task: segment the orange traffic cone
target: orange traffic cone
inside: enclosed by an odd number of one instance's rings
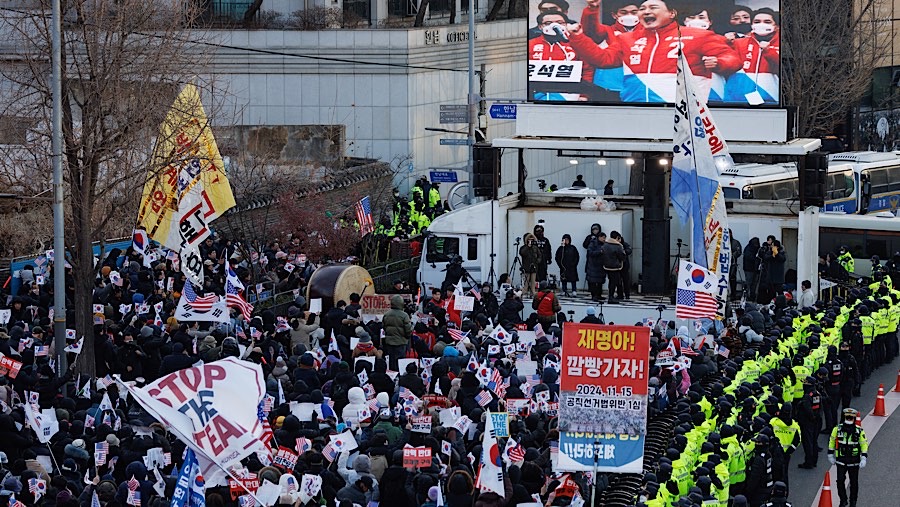
[[[898,370],[898,374],[896,383],[894,391],[896,392],[900,392],[900,370]]]
[[[818,507],[832,507],[832,503],[830,479],[830,471],[826,471],[824,481],[821,490],[819,500]]]
[[[883,384],[880,384],[873,413],[874,416],[886,417],[885,403],[884,394],[884,388]]]

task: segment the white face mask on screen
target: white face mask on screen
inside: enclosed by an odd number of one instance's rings
[[[754,23],[751,27],[752,32],[757,35],[766,36],[772,34],[775,30],[774,25],[763,23]]]
[[[685,22],[685,26],[690,27],[702,29],[707,30],[710,26],[710,22],[706,20],[698,19],[690,19]]]
[[[627,14],[618,17],[618,22],[622,25],[629,28],[636,26],[639,21],[638,15]]]

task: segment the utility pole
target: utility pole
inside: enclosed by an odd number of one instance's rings
[[[52,0],[51,31],[51,79],[52,113],[51,121],[52,133],[51,141],[53,184],[54,261],[53,265],[54,309],[54,338],[57,374],[61,377],[65,374],[68,368],[65,349],[66,345],[65,269],[66,259],[64,235],[64,195],[62,161],[63,142],[62,134],[62,56],[61,11],[60,0]]]
[[[468,117],[468,129],[467,142],[468,154],[467,169],[469,182],[468,189],[468,200],[469,204],[474,204],[474,160],[475,124],[477,120],[476,97],[475,50],[475,0],[468,0],[468,29],[469,33],[468,42],[468,99],[467,103]]]

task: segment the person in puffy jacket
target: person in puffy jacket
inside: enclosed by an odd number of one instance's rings
[[[519,252],[523,274],[523,291],[530,296],[533,296],[540,266],[543,261],[543,255],[534,235],[528,232],[524,237],[524,244],[520,247]]]
[[[601,301],[603,285],[606,280],[606,273],[603,268],[602,257],[602,247],[606,239],[606,235],[600,231],[597,236],[591,236],[588,241],[585,270],[592,301]]]
[[[382,320],[384,335],[383,346],[384,354],[390,357],[390,369],[394,371],[398,371],[398,365],[397,361],[405,356],[409,347],[412,330],[412,325],[409,316],[404,310],[405,303],[403,299],[400,295],[395,295],[391,297],[391,309],[384,316]]]
[[[348,404],[343,408],[342,415],[342,419],[345,423],[354,428],[359,427],[359,412],[368,408],[365,393],[361,387],[351,387],[348,392]]]

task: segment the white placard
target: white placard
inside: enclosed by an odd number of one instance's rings
[[[530,360],[517,360],[515,364],[518,375],[533,375],[537,373],[537,362]]]
[[[412,364],[417,364],[417,359],[409,358],[402,358],[398,360],[399,375],[402,375],[406,373],[406,369],[407,365]]]
[[[0,323],[4,324],[8,323],[11,317],[11,310],[7,309],[3,310],[0,310]]]
[[[475,298],[472,296],[456,296],[454,299],[454,309],[460,311],[473,311]]]
[[[309,301],[309,312],[312,313],[317,313],[315,314],[321,313],[322,309],[322,298],[314,298]]]
[[[427,416],[416,417],[412,417],[411,420],[412,427],[410,432],[430,434],[431,430],[432,422],[432,416]]]

